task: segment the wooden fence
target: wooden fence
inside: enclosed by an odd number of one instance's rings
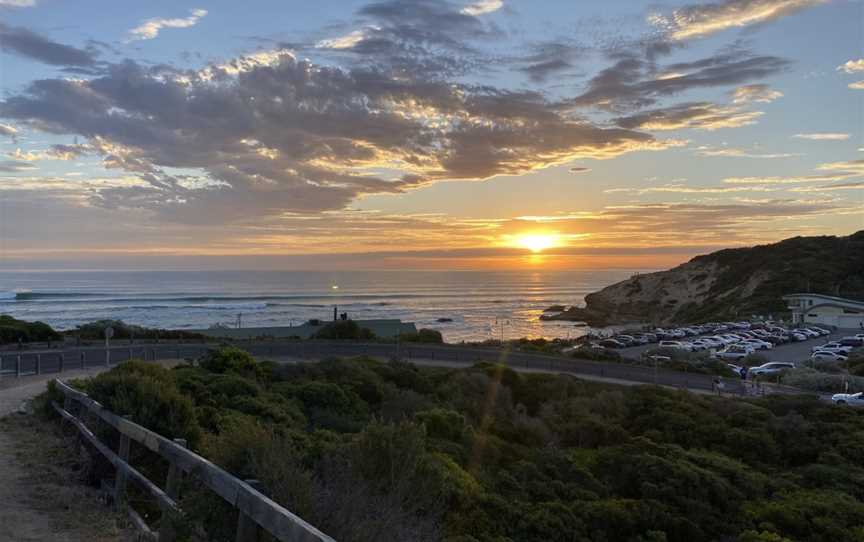
[[[184,473],[193,475],[212,491],[238,510],[237,542],[252,542],[258,539],[259,529],[266,531],[282,542],[336,542],[253,487],[254,481],[243,481],[233,476],[206,459],[188,450],[182,440],[173,441],[111,412],[86,394],[72,388],[59,379],[55,379],[56,388],[64,394],[64,405],[53,403],[54,409],[66,420],[75,426],[83,438],[104,456],[117,471],[113,489],[115,505],[128,512],[131,520],[142,534],[142,539],[163,542],[172,542],[174,537],[170,522],[163,519],[177,515],[180,511],[178,504],[180,482]],[[130,445],[132,440],[168,461],[169,469],[164,490],[154,483],[129,464]],[[126,483],[131,481],[158,501],[163,517],[159,533],[153,532],[133,508],[126,503]],[[120,435],[119,448],[116,452],[98,439],[84,421],[93,416],[117,430]]]

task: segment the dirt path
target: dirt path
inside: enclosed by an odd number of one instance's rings
[[[34,415],[12,414],[0,419],[0,541],[29,542],[116,542],[133,539],[130,532],[118,528],[117,517],[98,500],[98,492],[82,483],[81,476],[86,461],[78,456],[74,442],[60,433],[59,426],[49,421],[43,421]]]
[[[57,374],[26,376],[19,379],[7,378],[0,380],[0,542],[116,542],[134,540],[134,532],[117,527],[124,522],[100,501],[98,491],[82,482],[82,474],[88,462],[87,457],[79,457],[75,438],[64,435],[59,424],[43,420],[38,415],[17,413],[22,402],[32,399],[44,391],[48,381],[58,376]],[[64,380],[94,376],[105,369],[100,367],[85,370],[67,371],[62,374]],[[166,365],[177,361],[165,361]]]
[[[0,380],[0,418],[6,415],[17,411],[22,402],[33,398],[43,392],[46,388],[48,381],[61,375],[55,374],[46,374],[14,378],[6,377]],[[90,377],[104,371],[104,367],[96,367],[84,370],[64,371],[61,378],[65,380]]]

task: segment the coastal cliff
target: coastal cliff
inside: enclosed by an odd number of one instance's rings
[[[688,262],[669,270],[637,275],[586,296],[584,308],[574,307],[550,316],[545,319],[583,321],[594,326],[636,323],[666,324],[723,320],[748,317],[752,314],[779,314],[787,310],[780,296],[795,292],[808,292],[864,299],[864,229],[849,236],[796,237],[772,244],[745,248],[727,249],[696,257]]]

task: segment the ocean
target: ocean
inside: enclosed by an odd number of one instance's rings
[[[331,320],[334,306],[354,319],[397,318],[441,331],[447,342],[478,341],[495,338],[577,337],[586,331],[567,322],[545,322],[538,320],[544,309],[554,304],[581,305],[586,294],[633,275],[633,270],[607,269],[565,271],[334,271],[81,271],[19,272],[0,271],[0,313],[29,321],[40,320],[62,330],[96,319],[115,319],[138,325],[171,329],[206,328],[216,324],[235,325],[239,317],[244,327],[297,325],[311,318]],[[453,322],[438,322],[443,317]]]

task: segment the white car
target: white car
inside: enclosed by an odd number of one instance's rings
[[[800,328],[795,331],[801,332],[800,333],[812,338],[822,336],[817,332],[807,328]]]
[[[744,358],[753,353],[754,351],[751,347],[744,345],[731,345],[726,348],[716,353],[715,357],[726,360],[739,360]]]
[[[769,375],[777,374],[785,370],[792,369],[796,366],[792,363],[788,362],[771,362],[752,368],[748,371],[752,376]]]
[[[813,361],[846,361],[848,358],[844,355],[839,353],[828,351],[816,351],[809,357]]]
[[[759,350],[766,349],[773,349],[773,344],[767,341],[759,339],[746,339],[742,341],[742,343],[750,345]]]
[[[831,399],[834,404],[841,405],[860,406],[864,406],[864,395],[861,391],[856,393],[852,394],[841,393],[833,395]]]
[[[691,351],[691,347],[688,343],[680,341],[671,341],[665,340],[659,342],[658,345],[659,348],[670,348]]]
[[[821,345],[814,346],[811,348],[811,352],[823,351],[834,352],[844,355],[848,354],[852,350],[852,346],[844,346],[837,342],[831,342]]]

